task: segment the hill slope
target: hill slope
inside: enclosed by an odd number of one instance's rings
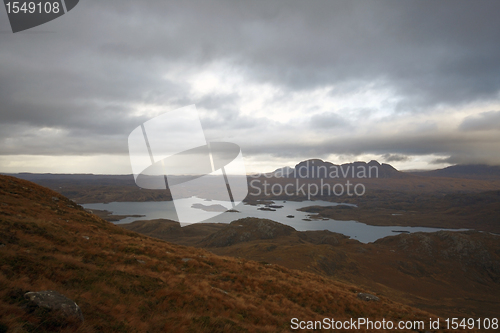
[[[498,315],[500,304],[497,296],[500,292],[500,245],[498,236],[476,231],[401,234],[384,238],[368,244],[361,243],[344,235],[324,230],[299,232],[288,226],[267,219],[245,218],[234,221],[230,224],[195,224],[181,228],[177,221],[139,221],[119,226],[171,241],[204,248],[216,254],[226,255],[282,265],[286,267],[320,274],[364,286],[401,302],[448,317],[494,317]]]
[[[88,213],[68,199],[52,191],[29,182],[6,176],[0,176],[0,313],[0,325],[3,330],[26,332],[76,331],[81,332],[268,332],[290,331],[290,319],[321,320],[325,317],[340,319],[364,317],[373,320],[428,320],[431,315],[423,311],[396,303],[382,296],[376,305],[356,297],[359,288],[313,274],[245,260],[218,256],[204,250],[175,245],[127,231]],[[27,291],[55,290],[77,302],[86,320],[80,327],[66,326],[64,322],[50,320],[50,312],[29,312],[22,295]]]

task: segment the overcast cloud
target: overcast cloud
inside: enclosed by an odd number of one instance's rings
[[[240,144],[249,171],[263,171],[296,163],[307,158],[322,158],[336,163],[374,159],[392,164],[401,169],[435,168],[457,163],[477,163],[500,164],[500,4],[497,0],[465,1],[456,0],[314,1],[109,1],[82,0],[72,11],[56,20],[24,32],[12,34],[4,8],[0,9],[0,172],[65,172],[130,173],[127,143],[128,134],[143,122],[161,113],[196,103],[208,140],[225,140]]]

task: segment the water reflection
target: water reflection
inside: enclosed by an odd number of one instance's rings
[[[297,211],[297,209],[310,206],[337,206],[337,203],[318,201],[297,202],[291,201],[282,202],[276,201],[273,210],[261,210],[265,205],[256,206],[241,204],[235,207],[236,212],[226,212],[205,221],[211,223],[229,223],[239,218],[250,217],[265,218],[288,225],[299,231],[314,230],[327,230],[344,234],[363,243],[373,242],[380,238],[405,232],[409,233],[418,232],[435,232],[441,230],[463,231],[468,229],[446,229],[422,227],[382,226],[373,226],[355,221],[341,221],[329,219],[311,219],[311,213]],[[142,217],[129,217],[119,221],[115,224],[129,223],[138,220],[147,220],[163,218],[177,221],[177,215],[172,201],[164,201],[162,202],[121,202],[85,204],[81,206],[88,209],[107,210],[117,215],[146,215]],[[186,204],[199,202],[199,198],[186,198]],[[212,205],[214,202],[206,202],[206,206]],[[200,208],[200,215],[205,212]]]

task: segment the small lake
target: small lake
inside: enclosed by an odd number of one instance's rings
[[[468,229],[446,229],[422,227],[382,226],[373,226],[355,221],[319,220],[303,221],[315,214],[297,211],[297,209],[314,205],[321,206],[335,206],[340,204],[317,200],[319,201],[305,201],[301,202],[289,201],[283,202],[275,201],[275,205],[282,205],[282,208],[276,208],[276,211],[265,211],[257,209],[266,206],[262,205],[253,206],[241,203],[234,208],[237,212],[225,212],[202,222],[205,223],[229,223],[240,218],[249,217],[265,218],[288,225],[299,231],[316,230],[327,230],[343,234],[364,243],[368,243],[387,236],[396,235],[402,232],[435,232],[440,230],[463,231]],[[173,201],[161,201],[159,202],[118,202],[85,204],[81,205],[86,209],[107,210],[116,215],[146,215],[142,217],[128,217],[114,223],[119,224],[130,223],[137,220],[148,220],[164,218],[178,221]],[[400,215],[393,214],[390,218],[396,222]],[[295,217],[289,219],[290,215]]]

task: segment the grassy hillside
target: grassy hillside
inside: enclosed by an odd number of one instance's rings
[[[328,231],[311,231],[299,232],[288,226],[265,219],[245,218],[226,224],[195,224],[181,228],[178,222],[168,221],[137,221],[122,227],[183,244],[205,248],[216,254],[244,258],[311,272],[355,284],[388,296],[392,299],[447,317],[497,317],[500,309],[500,244],[498,236],[476,231],[402,234],[381,239],[373,243],[364,244],[340,234]]]
[[[176,245],[127,231],[86,212],[82,208],[57,193],[29,182],[6,176],[0,176],[0,329],[15,332],[51,332],[55,331],[100,332],[277,332],[290,330],[290,320],[295,317],[305,320],[321,320],[325,317],[340,319],[364,317],[374,320],[422,320],[427,322],[432,315],[424,311],[397,303],[379,294],[380,302],[369,302],[357,298],[357,291],[371,291],[314,274],[242,259],[218,256],[205,250]],[[51,313],[35,311],[30,313],[22,296],[26,291],[55,290],[76,301],[83,312],[86,321],[80,326],[66,326],[63,321],[54,320]]]

